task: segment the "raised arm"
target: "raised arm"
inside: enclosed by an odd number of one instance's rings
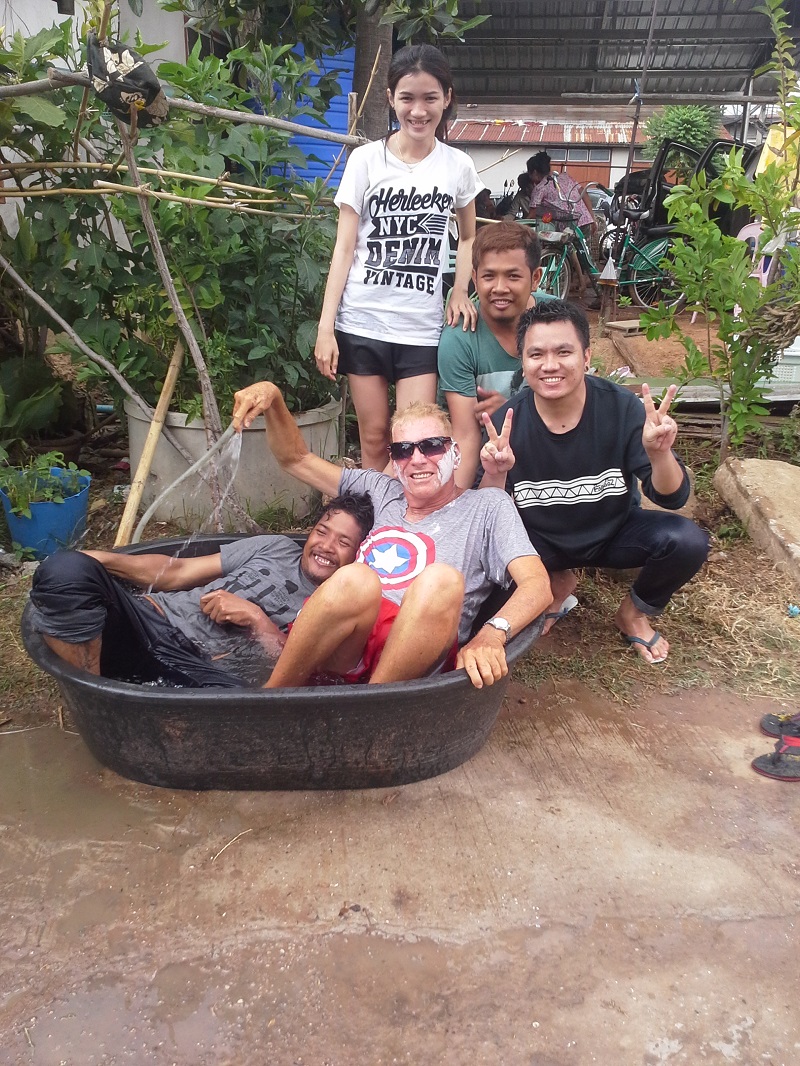
[[[496,488],[505,489],[506,476],[515,464],[515,456],[510,444],[510,437],[513,418],[513,409],[509,408],[506,412],[500,435],[496,431],[489,415],[484,412],[482,419],[488,435],[488,440],[481,450],[480,459],[484,472],[479,488]]]
[[[445,395],[454,437],[459,446],[461,458],[461,462],[455,474],[456,483],[460,488],[471,489],[476,475],[481,438],[480,427],[475,416],[476,398],[446,391]]]
[[[648,384],[642,384],[642,397],[645,413],[645,420],[642,432],[642,444],[650,462],[652,471],[651,482],[653,488],[659,495],[668,496],[678,491],[684,483],[685,473],[672,450],[677,434],[677,423],[668,413],[677,391],[677,386],[670,385],[658,408],[656,408]]]
[[[342,472],[340,468],[310,451],[277,386],[264,380],[234,394],[233,424],[238,431],[250,427],[253,421],[259,414],[264,414],[268,446],[282,468],[302,482],[328,495],[337,495]]]

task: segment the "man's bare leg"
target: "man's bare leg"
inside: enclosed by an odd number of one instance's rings
[[[422,677],[450,650],[456,638],[463,603],[464,579],[460,573],[448,565],[435,563],[425,569],[414,581],[404,596],[400,609],[378,663],[370,680],[370,684],[394,682]]]
[[[41,634],[44,641],[51,650],[71,665],[82,669],[95,675],[100,675],[100,658],[102,641],[100,636],[83,643],[70,643],[55,637],[45,634]]]
[[[545,614],[557,614],[565,600],[574,593],[577,587],[577,581],[574,571],[570,570],[554,571],[549,574],[551,589],[553,596],[552,601],[546,610]],[[545,621],[542,631],[543,636],[547,634],[556,622],[556,618],[550,618]]]
[[[622,602],[615,616],[615,624],[622,634],[628,637],[636,637],[649,643],[654,637],[656,632],[652,626],[650,616],[637,609],[628,593]],[[652,664],[666,658],[669,651],[669,643],[661,636],[650,648],[638,643],[632,645],[640,656],[647,662]]]
[[[377,574],[364,564],[354,563],[342,568],[325,581],[307,601],[294,624],[282,652],[265,688],[298,687],[306,684],[311,675],[322,670],[343,675],[356,667],[377,617],[381,602],[381,586]]]

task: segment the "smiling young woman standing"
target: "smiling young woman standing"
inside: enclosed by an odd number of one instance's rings
[[[436,390],[437,347],[443,323],[442,276],[449,259],[448,221],[454,211],[458,222],[459,238],[454,285],[447,311],[447,323],[456,324],[463,316],[463,329],[474,328],[478,312],[467,296],[475,231],[475,198],[483,187],[470,157],[446,144],[447,124],[456,104],[450,69],[440,51],[428,44],[405,47],[394,55],[389,68],[387,97],[400,127],[381,140],[357,148],[349,158],[335,201],[339,211],[338,230],[319,325],[315,354],[318,370],[333,381],[337,373],[346,373],[358,419],[363,468],[384,469],[390,437],[389,384],[395,384],[398,411],[413,401],[434,402]]]

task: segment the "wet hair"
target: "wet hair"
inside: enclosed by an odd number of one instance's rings
[[[452,425],[446,412],[436,404],[415,400],[401,410],[396,411],[391,420],[390,427],[390,432],[394,430],[397,426],[413,420],[428,418],[434,418],[439,420],[443,434],[452,435]]]
[[[590,329],[587,317],[581,308],[575,304],[560,300],[552,300],[540,303],[524,312],[520,318],[517,336],[517,350],[520,357],[523,353],[525,338],[529,329],[538,324],[545,324],[567,322],[573,325],[579,337],[584,353],[590,346]]]
[[[317,524],[335,513],[344,513],[353,517],[359,527],[360,533],[359,540],[363,540],[374,524],[374,508],[370,497],[364,493],[344,493],[333,498],[326,504],[317,520]]]
[[[541,259],[541,247],[538,237],[531,227],[519,225],[515,222],[499,222],[491,226],[482,226],[478,231],[472,247],[472,264],[475,271],[479,269],[481,258],[488,253],[500,253],[520,250],[524,252],[526,262],[532,273],[538,269]]]
[[[399,81],[405,76],[422,72],[434,77],[439,83],[445,96],[450,92],[450,100],[443,113],[442,118],[435,131],[435,137],[441,141],[447,142],[447,126],[456,109],[456,98],[451,70],[443,54],[433,46],[428,44],[408,45],[393,54],[390,62],[387,81],[389,89],[394,96]],[[394,118],[394,112],[390,110],[390,117]]]
[[[529,175],[533,172],[540,174],[545,178],[550,172],[551,158],[546,151],[541,151],[528,159],[526,165],[527,171]]]

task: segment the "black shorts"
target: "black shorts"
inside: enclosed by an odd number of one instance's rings
[[[336,330],[335,334],[339,349],[338,373],[362,376],[382,376],[391,384],[401,379],[437,373],[437,346],[411,345],[395,342],[387,342],[349,334]]]

